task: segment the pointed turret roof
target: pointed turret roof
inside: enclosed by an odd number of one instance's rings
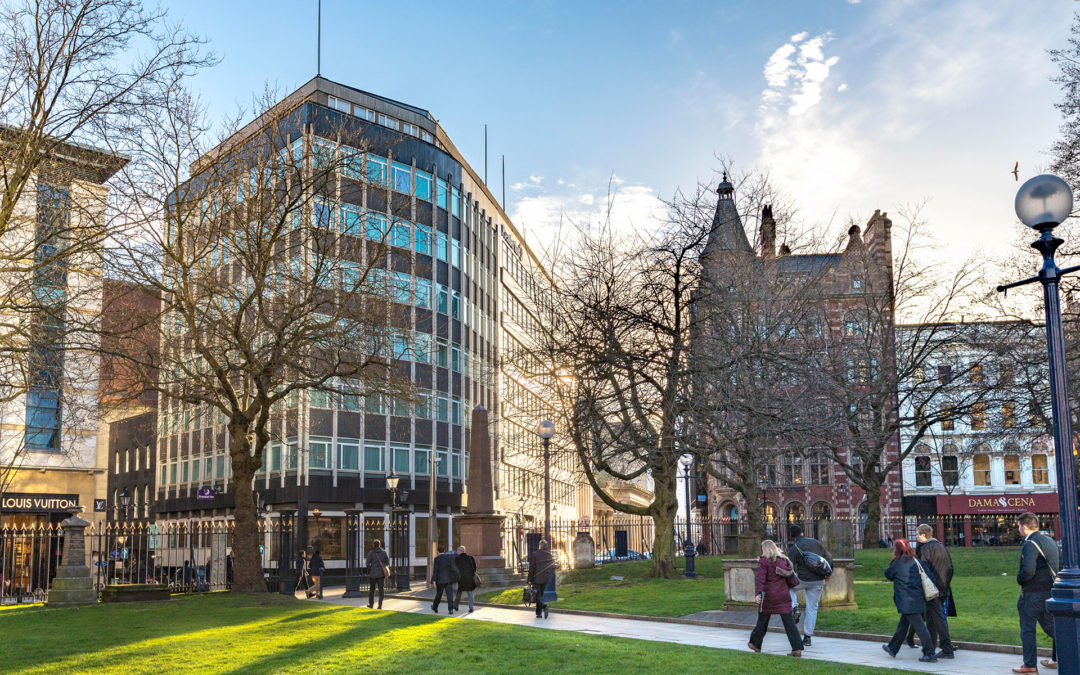
[[[718,200],[707,243],[703,254],[707,255],[713,252],[734,251],[752,253],[752,249],[742,225],[734,200],[734,187],[729,181],[725,171],[722,181],[717,188]]]

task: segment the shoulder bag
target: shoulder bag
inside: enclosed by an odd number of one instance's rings
[[[793,544],[801,556],[803,564],[807,570],[822,576],[831,576],[833,570],[827,559],[813,552],[808,553],[803,551],[797,544]]]
[[[936,585],[926,573],[921,563],[917,558],[913,558],[913,560],[917,566],[922,585],[923,593],[926,600],[932,600],[938,597],[940,592]]]
[[[530,585],[523,588],[523,603],[527,606],[533,604],[535,601],[535,589]]]
[[[1050,571],[1055,582],[1059,581],[1059,576],[1058,572],[1054,570],[1048,559],[1037,542],[1034,539],[1029,540],[1036,548],[1039,553],[1047,563],[1047,566]]]

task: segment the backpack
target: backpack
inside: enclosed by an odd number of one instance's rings
[[[813,573],[826,577],[831,575],[833,571],[831,566],[827,559],[813,552],[804,552],[797,544],[793,544],[802,557],[802,563],[804,568]]]

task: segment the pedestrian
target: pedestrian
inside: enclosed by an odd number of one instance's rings
[[[382,609],[384,594],[384,584],[389,575],[389,560],[387,552],[381,548],[381,541],[376,539],[373,543],[373,548],[368,554],[366,562],[369,579],[369,597],[368,608],[373,608],[375,591],[377,585],[379,599],[378,608]]]
[[[454,600],[454,584],[459,576],[455,554],[447,554],[445,544],[438,544],[437,549],[438,554],[434,560],[430,582],[436,586],[436,593],[432,607],[433,612],[438,613],[438,607],[445,592],[446,602],[449,615],[453,614],[455,609]]]
[[[933,572],[917,560],[908,541],[901,538],[894,541],[892,561],[884,572],[884,576],[893,582],[894,590],[893,600],[900,617],[897,628],[888,644],[882,645],[882,649],[891,656],[895,657],[904,641],[910,626],[914,627],[921,639],[923,655],[919,657],[919,662],[937,662],[932,640],[923,618],[927,605],[922,579],[923,574],[928,575],[933,582]]]
[[[1043,666],[1049,669],[1057,669],[1054,618],[1046,608],[1046,602],[1051,596],[1051,589],[1060,569],[1057,543],[1048,536],[1039,532],[1039,520],[1035,514],[1028,512],[1017,517],[1017,528],[1023,540],[1020,564],[1017,581],[1021,588],[1021,594],[1017,604],[1019,617],[1023,657],[1023,666],[1013,669],[1014,673],[1037,673],[1036,622],[1044,631],[1052,640],[1052,659],[1040,661]]]
[[[226,587],[230,589],[233,582],[234,560],[232,551],[230,550],[226,558]]]
[[[476,578],[476,574],[477,568],[475,559],[470,555],[467,554],[465,545],[460,545],[457,550],[456,562],[460,575],[455,602],[455,607],[460,607],[461,595],[463,591],[467,593],[469,604],[469,613],[474,612],[474,592],[477,587]]]
[[[791,562],[773,540],[764,540],[761,545],[762,555],[759,559],[755,579],[755,593],[758,609],[757,622],[751,634],[748,646],[753,652],[760,652],[763,640],[773,615],[779,615],[792,648],[788,656],[801,657],[803,644],[793,616],[790,588],[797,578]]]
[[[308,564],[310,575],[312,579],[312,594],[319,599],[323,599],[323,592],[321,580],[325,570],[325,565],[319,549],[315,548]]]
[[[951,641],[947,620],[949,616],[956,616],[951,590],[951,581],[954,569],[951,557],[946,547],[933,536],[933,527],[927,524],[920,524],[916,531],[916,557],[929,567],[933,573],[939,593],[938,597],[926,601],[927,607],[924,617],[933,645],[940,649],[936,654],[937,658],[954,659],[954,647]],[[907,637],[908,646],[914,646],[914,629],[912,626]]]
[[[789,528],[789,537],[791,541],[787,554],[793,565],[800,582],[798,587],[804,591],[806,606],[806,612],[803,624],[803,634],[802,643],[804,648],[811,646],[821,597],[832,572],[832,555],[819,540],[804,535],[802,527],[793,523]],[[799,609],[796,591],[793,587],[790,592],[794,621],[799,622]]]
[[[541,539],[536,550],[530,552],[528,558],[529,568],[527,580],[534,590],[536,617],[549,618],[549,607],[543,600],[544,591],[548,584],[553,581],[556,564],[549,550],[549,544],[547,540]]]
[[[311,598],[311,585],[309,579],[310,574],[306,551],[300,549],[294,562],[295,571],[298,578],[296,589],[298,589],[302,586],[305,592],[307,598]]]

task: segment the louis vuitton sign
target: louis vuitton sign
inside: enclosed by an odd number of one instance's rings
[[[0,511],[7,512],[35,513],[40,512],[62,512],[79,505],[79,495],[74,494],[22,493],[5,493],[0,500]]]

